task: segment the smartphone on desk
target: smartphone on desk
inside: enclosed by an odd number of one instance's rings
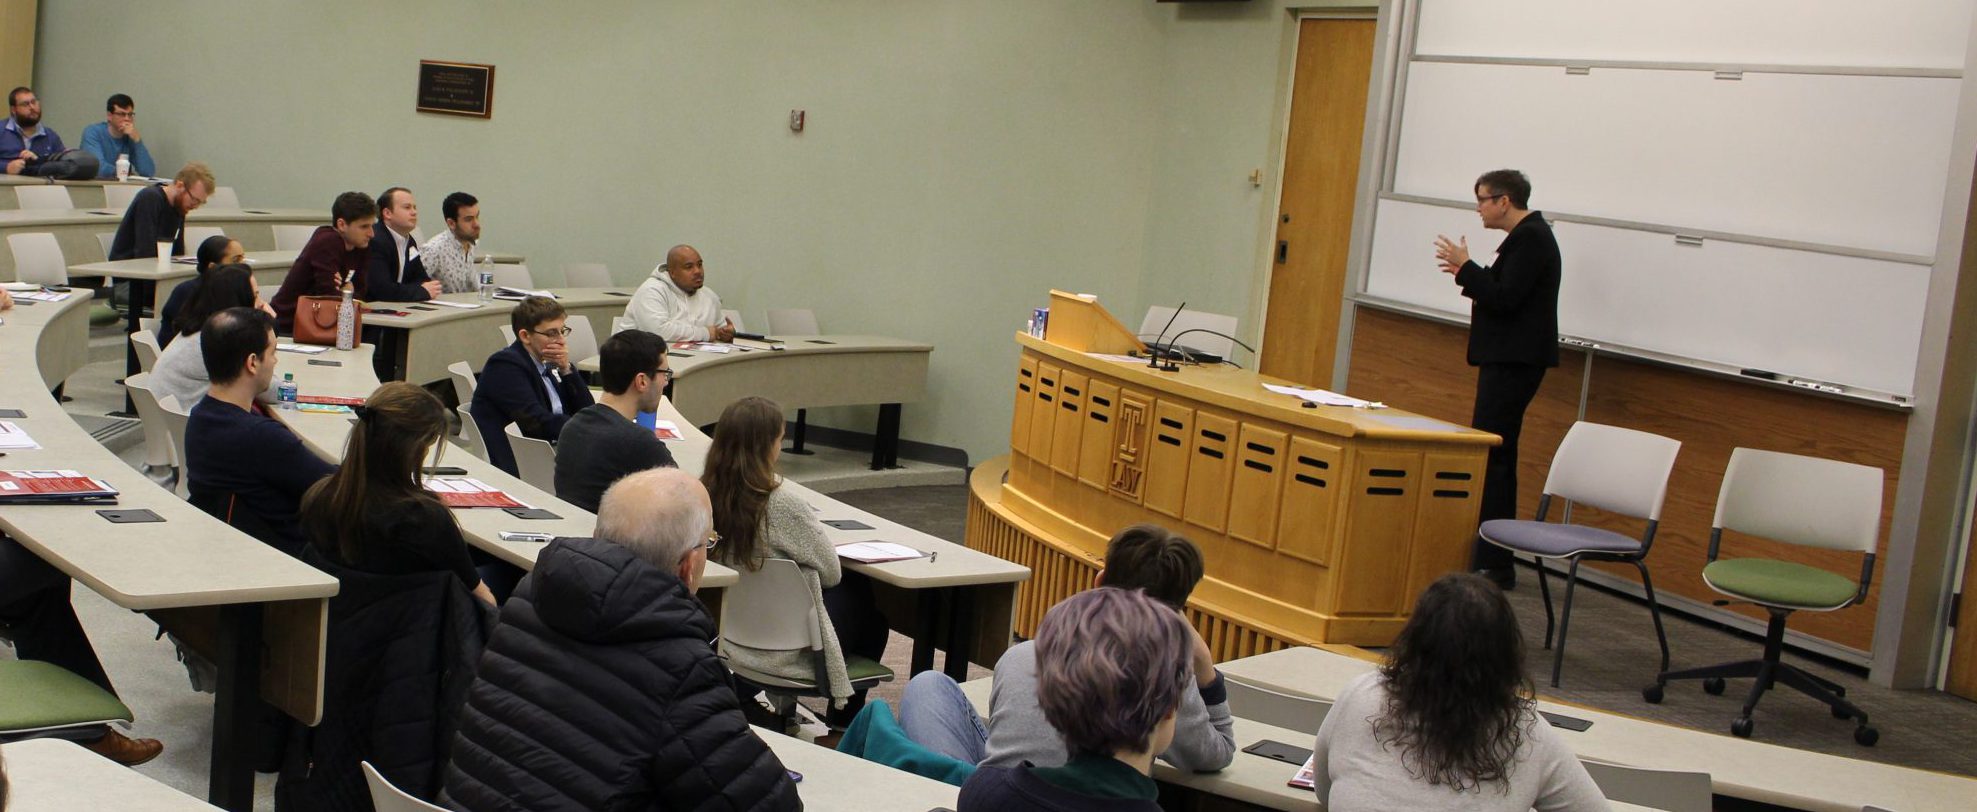
[[[523,542],[546,543],[554,538],[554,534],[514,531],[500,531],[498,535],[501,540],[512,542]]]
[[[430,476],[462,476],[468,473],[466,469],[452,466],[429,466],[422,469],[423,474]]]
[[[1243,748],[1243,752],[1261,756],[1295,766],[1303,766],[1312,756],[1312,750],[1271,740],[1262,740],[1250,746]]]

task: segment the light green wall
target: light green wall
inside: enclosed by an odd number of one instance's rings
[[[1252,321],[1275,190],[1292,23],[1281,2],[1191,6],[1128,0],[520,3],[227,0],[131,3],[66,0],[43,4],[35,67],[49,122],[67,135],[96,120],[108,93],[134,95],[142,129],[163,169],[201,157],[251,205],[325,207],[337,191],[406,185],[418,192],[427,233],[442,227],[438,204],[446,192],[464,188],[482,198],[488,247],[526,254],[540,284],[558,284],[563,262],[605,261],[621,283],[641,279],[674,242],[693,242],[708,260],[710,285],[757,324],[769,307],[813,307],[826,331],[887,333],[934,343],[931,399],[906,409],[906,438],[967,449],[972,461],[1005,452],[1015,352],[1009,337],[1051,286],[1096,293],[1131,325],[1148,304],[1183,299]],[[492,121],[414,113],[416,62],[422,58],[497,65]],[[869,408],[812,413],[817,422],[869,431]],[[787,131],[789,109],[809,111],[804,134]],[[1263,187],[1248,184],[1251,168],[1265,171]]]

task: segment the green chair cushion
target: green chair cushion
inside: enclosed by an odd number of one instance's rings
[[[1702,572],[1706,582],[1719,592],[1758,603],[1785,607],[1830,608],[1845,605],[1857,592],[1859,583],[1829,571],[1793,562],[1768,559],[1745,558],[1718,560],[1707,565]]]
[[[105,326],[119,323],[124,319],[107,304],[96,304],[89,307],[89,321],[91,326]]]
[[[115,696],[96,685],[58,666],[40,661],[0,660],[0,731],[9,732],[38,730],[117,720],[132,721],[133,715],[129,708]]]
[[[891,669],[877,661],[853,655],[846,655],[847,678],[854,684],[870,680],[881,681],[891,681],[895,675]]]

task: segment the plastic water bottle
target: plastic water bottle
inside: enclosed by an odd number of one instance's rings
[[[495,291],[493,265],[491,257],[483,257],[478,266],[478,286],[479,300],[483,303],[487,303],[493,299]]]
[[[356,345],[356,309],[353,299],[353,289],[347,282],[342,289],[342,297],[337,312],[336,349],[341,350],[352,350]]]
[[[130,162],[127,153],[120,153],[115,164],[115,176],[120,183],[128,180],[130,172]]]
[[[284,373],[284,380],[277,385],[278,402],[279,408],[292,410],[298,408],[298,390],[291,373]]]

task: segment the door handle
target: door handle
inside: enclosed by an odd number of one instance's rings
[[[1287,264],[1288,245],[1288,241],[1284,240],[1280,240],[1277,245],[1276,256],[1276,264]]]

